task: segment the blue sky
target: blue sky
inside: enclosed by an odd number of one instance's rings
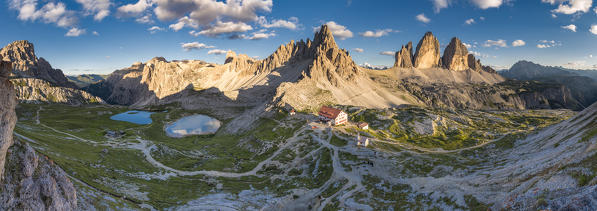
[[[416,45],[425,32],[432,31],[439,39],[443,49],[453,36],[459,37],[484,63],[499,68],[505,68],[522,59],[534,61],[547,65],[584,69],[595,69],[597,64],[597,4],[590,0],[387,0],[303,0],[299,1],[245,0],[218,1],[214,0],[125,0],[6,0],[0,8],[0,24],[3,30],[0,34],[0,45],[4,46],[12,41],[25,39],[34,43],[37,55],[45,58],[56,68],[60,68],[67,74],[108,73],[128,66],[137,61],[146,61],[157,56],[162,56],[169,60],[182,59],[196,59],[223,64],[225,54],[217,54],[229,50],[259,58],[265,58],[279,46],[293,40],[312,38],[315,27],[328,22],[340,47],[348,49],[358,64],[391,65],[394,61],[392,56],[386,55],[410,41]]]

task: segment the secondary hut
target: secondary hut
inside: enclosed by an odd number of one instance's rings
[[[370,129],[369,128],[368,123],[364,122],[359,122],[361,123],[357,123],[359,124],[357,125],[359,129],[366,130]]]
[[[346,123],[347,121],[347,114],[341,110],[325,106],[322,106],[318,113],[319,115],[319,119],[322,121],[331,123],[331,125],[341,125]]]
[[[358,134],[357,137],[357,146],[367,147],[369,144],[369,139],[368,137],[360,136],[360,134]]]

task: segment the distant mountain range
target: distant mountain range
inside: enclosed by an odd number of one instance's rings
[[[77,87],[82,88],[101,81],[106,79],[109,75],[91,74],[83,74],[81,75],[76,75],[66,76],[69,81],[77,85]]]
[[[519,61],[508,70],[499,72],[503,76],[510,79],[530,81],[537,81],[545,83],[558,84],[564,85],[569,90],[573,98],[580,103],[583,107],[587,107],[597,101],[597,71],[593,70],[576,70],[557,67],[544,66],[528,61]]]

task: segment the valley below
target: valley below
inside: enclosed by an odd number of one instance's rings
[[[138,124],[109,119],[114,115],[127,111],[128,107],[101,105],[75,106],[52,104],[21,104],[16,108],[19,119],[15,129],[16,137],[30,144],[39,152],[64,169],[73,180],[79,195],[79,206],[100,209],[216,209],[220,210],[303,209],[332,210],[349,207],[366,210],[395,209],[479,209],[506,207],[546,207],[546,197],[564,197],[555,193],[583,187],[591,182],[575,173],[585,168],[594,176],[597,170],[592,162],[594,155],[580,158],[578,163],[559,158],[564,148],[579,150],[595,147],[595,142],[579,141],[597,129],[594,123],[596,115],[581,120],[569,119],[576,113],[568,110],[481,111],[468,110],[451,111],[410,106],[393,109],[367,109],[360,107],[345,107],[351,122],[368,121],[370,129],[362,130],[351,124],[344,126],[329,126],[319,123],[315,115],[308,113],[289,114],[282,109],[270,118],[262,118],[255,122],[255,129],[239,134],[231,135],[219,130],[216,134],[173,138],[166,135],[166,126],[184,116],[209,113],[201,110],[181,110],[177,104],[150,108],[152,124]],[[533,159],[545,159],[560,163],[560,169],[529,168]],[[355,133],[372,138],[369,147],[356,146]],[[585,128],[575,133],[558,133],[558,128],[565,125]],[[231,120],[220,117],[223,125]],[[553,201],[549,206],[564,206]],[[516,155],[526,157],[520,160]]]

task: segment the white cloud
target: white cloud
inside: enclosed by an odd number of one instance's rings
[[[577,13],[585,13],[589,11],[592,5],[592,0],[541,0],[541,2],[546,3],[553,4],[551,5],[558,4],[559,4],[557,8],[553,10],[551,12],[565,14],[569,15]]]
[[[214,49],[207,52],[209,53],[206,54],[212,55],[210,54],[219,55],[225,54],[229,51],[225,50],[218,49]]]
[[[437,13],[439,13],[441,9],[447,8],[451,3],[451,0],[431,0],[433,4],[434,8],[434,11]]]
[[[257,12],[260,11],[270,12],[273,5],[273,0],[246,0],[242,1],[238,0],[229,0],[225,2],[213,0],[177,0],[173,1],[167,0],[156,0],[157,7],[153,10],[158,18],[163,21],[177,19],[187,15],[201,25],[207,25],[219,19],[244,22],[255,21],[258,19]]]
[[[545,48],[549,48],[557,46],[561,46],[561,43],[554,40],[540,40],[538,45],[537,43],[537,48],[541,48],[541,49]]]
[[[504,2],[504,0],[470,0],[473,4],[482,9],[495,8],[497,8],[501,6]]]
[[[92,34],[96,36],[97,36],[101,35],[96,31],[93,31]]]
[[[593,34],[597,35],[597,25],[592,25],[589,31]]]
[[[210,46],[203,43],[195,42],[191,42],[189,43],[182,43],[181,46],[185,51],[196,50],[212,48],[215,48],[215,46]]]
[[[422,13],[418,15],[417,14],[416,19],[419,21],[425,23],[429,23],[431,20],[428,18]]]
[[[384,29],[382,30],[370,31],[369,30],[364,32],[360,33],[361,36],[366,37],[374,37],[376,38],[388,35],[389,33],[395,31],[391,29]]]
[[[77,37],[81,35],[85,34],[86,30],[84,29],[80,29],[76,27],[74,27],[70,29],[65,35],[65,36],[72,37]]]
[[[557,15],[552,13],[552,15],[551,13],[552,18],[557,18]]]
[[[151,19],[151,15],[147,14],[149,15],[145,15],[136,19],[135,21],[139,23],[146,24],[150,24],[155,22]]]
[[[194,28],[198,28],[200,26],[193,20],[186,16],[185,16],[181,18],[174,24],[169,25],[169,28],[173,29],[174,31],[178,31],[185,27],[185,26]]]
[[[263,27],[266,28],[286,28],[292,30],[296,30],[298,27],[298,18],[294,17],[289,18],[289,20],[273,20],[270,22],[266,21],[268,20],[263,16],[259,17],[258,23]]]
[[[573,24],[569,24],[571,25],[562,26],[562,28],[567,29],[571,31],[576,32],[577,26]]]
[[[268,39],[268,38],[276,36],[277,35],[273,32],[266,32],[265,30],[261,30],[261,31],[253,33],[252,32],[252,36],[248,37],[247,38],[247,39],[252,40]]]
[[[384,51],[379,53],[380,55],[393,56],[395,55],[395,52],[391,51]]]
[[[328,21],[330,22],[325,23],[328,27],[328,28],[332,33],[334,36],[335,37],[341,40],[345,40],[345,39],[353,37],[353,33],[344,26],[336,23],[337,22],[332,21]],[[316,32],[320,31],[320,27],[319,26],[313,28],[313,31]]]
[[[507,47],[507,44],[505,40],[500,39],[498,40],[489,40],[485,41],[485,44],[484,42],[483,47],[493,47],[491,46],[500,47]]]
[[[354,51],[360,53],[364,52],[364,49],[360,48],[354,48]]]
[[[467,43],[461,43],[468,49],[469,49],[473,47],[473,46]]]
[[[215,24],[206,29],[199,32],[198,33],[199,35],[212,36],[210,37],[217,36],[223,34],[236,33],[245,32],[253,29],[251,26],[242,22],[222,22],[218,20]]]
[[[518,47],[526,45],[526,42],[522,40],[516,40],[512,42],[512,46],[514,47]]]
[[[476,22],[475,21],[473,18],[469,18],[471,19],[467,19],[465,22],[465,24],[470,25]]]
[[[151,34],[152,34],[156,33],[160,31],[164,31],[165,29],[158,26],[153,26],[147,29]]]
[[[476,51],[469,51],[470,54],[474,55],[477,59],[482,58],[489,58],[490,56],[486,54],[481,53]]]
[[[138,16],[140,15],[153,5],[153,1],[149,0],[139,0],[137,3],[133,4],[128,4],[118,7],[117,12],[118,10],[118,14],[123,15]]]
[[[85,10],[87,14],[95,14],[94,16],[94,20],[99,21],[103,20],[106,17],[110,14],[110,10],[109,9],[112,4],[110,0],[77,0],[75,1],[82,5]]]
[[[56,3],[50,2],[41,7],[42,8],[37,9],[37,0],[11,0],[9,4],[10,8],[19,12],[17,19],[24,21],[32,21],[40,20],[46,23],[53,23],[60,27],[69,27],[73,25],[77,22],[77,18],[74,16],[74,12],[66,9],[66,5],[61,2]]]

